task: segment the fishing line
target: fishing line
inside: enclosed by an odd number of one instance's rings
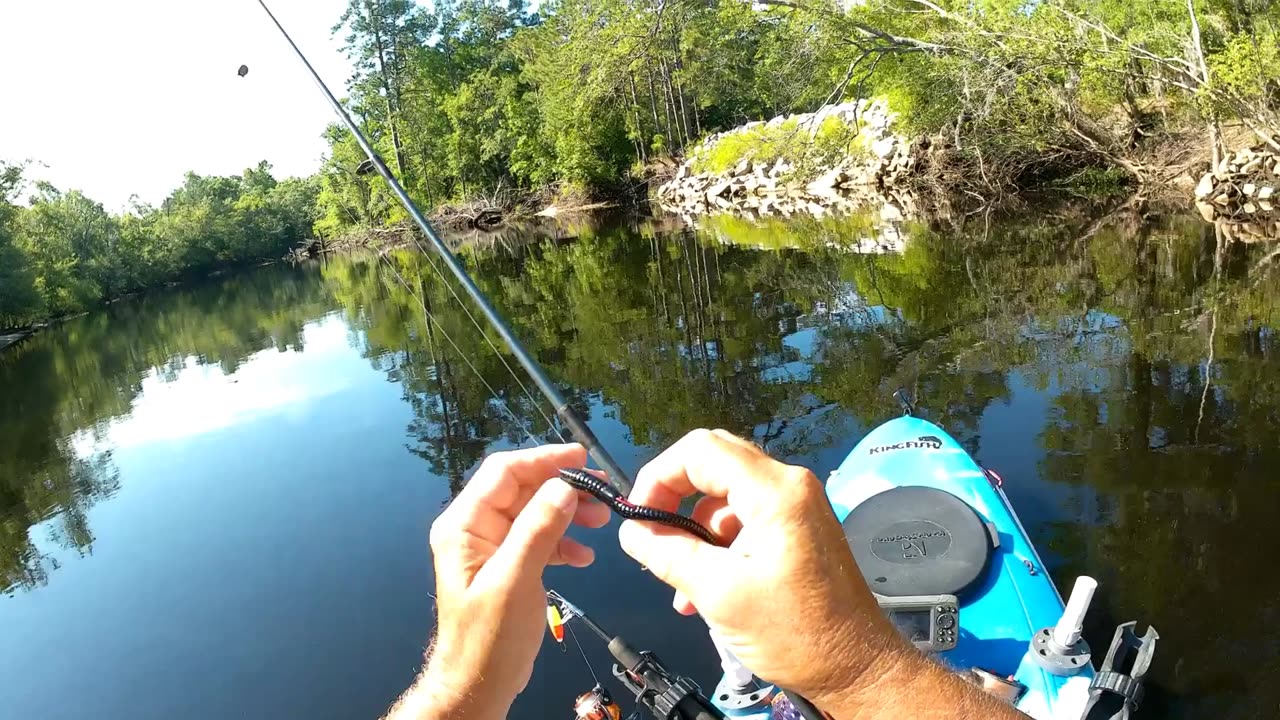
[[[565,438],[551,419],[518,376],[503,354],[475,318],[465,303],[424,246],[410,233],[410,239],[427,260],[439,279],[445,285],[464,312],[523,392],[526,397],[561,441],[565,443]],[[423,301],[424,313],[426,308]],[[414,293],[410,288],[409,293]]]
[[[410,295],[421,304],[424,316],[441,334],[455,351],[465,364],[476,376],[488,391],[490,395],[508,415],[529,440],[536,446],[542,444],[532,433],[525,423],[514,413],[506,402],[493,388],[469,359],[435,317],[427,310],[425,300],[414,294],[408,283],[385,255],[380,253],[380,257],[386,261],[388,267]]]
[[[556,415],[605,471],[614,485],[624,493],[631,491],[633,484],[630,478],[601,443],[587,424],[567,401],[537,360],[532,356],[422,213],[341,102],[332,92],[264,0],[257,1],[288,44],[334,112],[366,155],[373,168],[385,181],[414,223],[430,243],[433,249],[499,335],[540,392],[552,406]]]
[[[600,681],[593,669],[590,662],[571,625],[566,622],[564,627],[568,631],[579,651],[583,660],[589,671],[593,679],[594,683],[599,687]]]

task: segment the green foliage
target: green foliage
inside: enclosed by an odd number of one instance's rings
[[[30,261],[23,249],[16,244],[16,220],[21,210],[12,203],[22,184],[22,166],[0,164],[0,328],[25,325],[44,316],[45,310],[38,292],[35,288],[35,280]]]
[[[1280,5],[1252,0],[1204,0],[1193,4],[1202,32],[1193,39],[1185,0],[1082,2],[1078,0],[842,3],[816,0],[761,5],[729,0],[673,4],[658,0],[550,0],[532,12],[522,0],[451,0],[421,5],[411,0],[351,0],[335,26],[355,67],[346,104],[415,198],[429,206],[491,194],[497,188],[592,190],[638,176],[654,156],[683,153],[712,132],[857,97],[885,97],[905,132],[936,134],[965,180],[996,185],[1056,178],[1092,193],[1116,186],[1115,166],[1141,180],[1138,151],[1154,126],[1241,117],[1263,132],[1280,124]],[[378,176],[356,172],[366,157],[349,132],[335,125],[325,131],[329,156],[315,179],[276,182],[265,165],[225,178],[192,176],[158,208],[140,207],[115,217],[81,193],[36,186],[28,207],[18,206],[22,168],[0,166],[0,325],[20,325],[194,273],[281,254],[297,239],[395,223],[405,214]],[[722,171],[749,157],[760,163],[783,157],[802,170],[863,149],[858,131],[830,118],[811,136],[791,124],[761,125],[723,139],[698,160],[699,169]],[[1193,50],[1197,38],[1205,49],[1210,81],[1203,81]]]
[[[399,147],[408,168],[400,173],[412,195],[430,206],[489,193],[496,187],[539,188],[556,184],[585,189],[614,185],[652,157],[681,152],[704,134],[782,112],[812,108],[829,94],[842,62],[829,22],[817,26],[803,13],[725,1],[677,5],[648,0],[637,5],[610,0],[553,0],[531,15],[522,2],[463,0],[432,4],[430,14],[406,2],[378,5],[352,0],[342,24],[348,49],[357,64],[357,74],[349,86],[350,100],[376,144],[392,157]],[[331,158],[323,171],[320,232],[330,234],[351,227],[394,221],[395,211],[378,203],[378,191],[351,171],[360,161],[344,132],[330,131]],[[391,37],[405,38],[384,63],[378,51]]]
[[[311,236],[317,205],[317,182],[309,179],[276,180],[265,161],[240,176],[204,177],[189,173],[185,181],[159,208],[140,206],[116,217],[78,191],[61,191],[46,183],[38,183],[25,208],[11,202],[21,186],[21,168],[5,167],[0,174],[0,327],[24,325],[53,316],[70,314],[124,294],[232,265],[280,257],[299,241]]]
[[[761,165],[785,158],[792,166],[803,170],[830,167],[844,158],[869,153],[864,142],[865,136],[838,117],[826,117],[815,133],[800,127],[794,118],[772,126],[763,124],[726,135],[697,155],[694,164],[694,171],[719,173],[729,170],[746,158]]]
[[[1268,26],[1249,33],[1238,33],[1227,38],[1223,48],[1211,57],[1211,73],[1215,84],[1250,102],[1275,103],[1280,81],[1280,28]]]
[[[655,155],[682,154],[710,133],[853,98],[883,96],[898,114],[901,131],[945,137],[959,177],[992,187],[1066,176],[1088,167],[1117,166],[1141,181],[1138,147],[1159,123],[1177,127],[1234,114],[1268,127],[1275,125],[1280,86],[1274,3],[1211,1],[1195,4],[1212,80],[1205,82],[1194,54],[1186,0],[1080,2],[1076,0],[849,3],[821,0],[755,5],[734,0],[672,4],[655,0],[551,0],[531,15],[524,4],[484,0],[450,0],[425,11],[407,0],[377,4],[352,0],[343,21],[348,49],[358,64],[350,101],[379,147],[397,158],[410,193],[431,205],[488,193],[496,187],[609,186]],[[375,202],[376,191],[349,171],[358,161],[342,133],[333,133],[322,201],[323,232],[395,220],[396,209]],[[774,127],[727,140],[700,164],[721,171],[748,155],[817,165],[851,142],[826,126],[807,143]]]
[[[1132,179],[1123,171],[1114,167],[1087,167],[1061,181],[1060,186],[1070,190],[1077,194],[1089,197],[1099,198],[1124,192],[1130,185]]]

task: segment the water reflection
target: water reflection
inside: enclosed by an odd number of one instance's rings
[[[1269,526],[1276,503],[1280,392],[1275,331],[1280,280],[1270,248],[1229,244],[1196,219],[1126,208],[1055,208],[1003,218],[983,214],[898,225],[888,240],[878,219],[837,218],[762,225],[715,217],[694,232],[662,224],[579,223],[565,230],[471,240],[462,254],[479,282],[574,404],[608,435],[631,468],[694,426],[718,426],[752,436],[782,457],[828,472],[866,429],[896,412],[890,391],[905,386],[966,446],[1014,480],[1009,491],[1062,581],[1088,571],[1104,583],[1090,631],[1096,644],[1110,637],[1105,624],[1134,617],[1151,620],[1165,636],[1154,701],[1156,717],[1259,716],[1280,699],[1263,681],[1279,662],[1266,633],[1280,611],[1280,580],[1265,568],[1280,546]],[[402,250],[379,258],[334,257],[308,270],[264,269],[200,288],[127,302],[42,336],[0,361],[0,481],[0,587],[39,587],[54,568],[30,540],[32,524],[57,521],[59,542],[87,554],[94,544],[86,510],[120,488],[109,444],[91,442],[96,427],[130,412],[147,378],[173,378],[192,362],[231,372],[263,348],[304,350],[302,327],[336,308],[363,360],[397,386],[408,411],[407,448],[456,493],[477,461],[492,447],[555,438],[547,407],[507,371],[491,331],[479,332],[424,256]],[[524,700],[526,711],[548,713],[573,692]]]
[[[0,592],[42,586],[59,561],[37,544],[30,527],[50,520],[50,545],[91,554],[94,536],[87,520],[88,508],[119,489],[112,448],[100,442],[99,434],[109,421],[130,414],[147,378],[172,381],[189,364],[210,366],[230,374],[251,354],[266,348],[302,350],[302,325],[331,308],[333,300],[307,275],[274,267],[187,289],[159,293],[115,304],[107,310],[69,321],[56,331],[46,332],[0,356],[0,534]]]

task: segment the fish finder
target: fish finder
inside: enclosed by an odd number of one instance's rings
[[[947,651],[956,648],[959,625],[959,605],[955,595],[884,596],[876,594],[877,603],[898,631],[918,649],[930,653]]]

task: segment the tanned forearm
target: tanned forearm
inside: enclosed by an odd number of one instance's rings
[[[902,717],[917,720],[1027,720],[1026,716],[1007,704],[983,692],[937,662],[910,648],[901,648],[885,654],[875,668],[864,674],[863,678],[844,695],[833,698],[824,709],[836,720],[897,720]]]
[[[499,720],[506,717],[510,703],[494,697],[485,697],[475,682],[462,679],[451,678],[445,661],[432,663],[436,643],[434,637],[426,653],[424,668],[412,684],[389,709],[383,720]]]

